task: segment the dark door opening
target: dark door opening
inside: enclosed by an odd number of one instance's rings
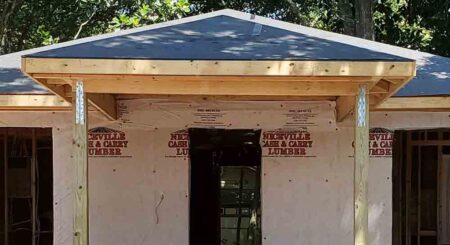
[[[393,160],[393,244],[398,245],[450,245],[450,129],[437,129],[435,130],[396,131],[394,137]]]
[[[53,167],[52,152],[53,150],[51,129],[37,128],[0,128],[0,236],[0,244],[9,245],[22,245],[26,244],[35,245],[53,245]]]
[[[213,129],[189,129],[190,147],[190,245],[261,245],[261,210],[260,206],[261,164],[260,130],[235,130]]]

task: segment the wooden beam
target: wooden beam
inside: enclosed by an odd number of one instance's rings
[[[108,94],[89,94],[87,95],[89,103],[104,115],[110,120],[117,120],[117,105],[116,100],[114,95]]]
[[[63,86],[59,86],[54,84],[51,84],[47,83],[47,79],[38,79],[25,72],[24,72],[27,76],[38,84],[39,84],[44,87],[46,87],[49,91],[58,96],[62,99],[68,102],[70,102],[67,97],[65,92],[64,85]],[[25,59],[22,59],[21,62],[21,68],[23,72],[26,68],[26,63],[27,63]]]
[[[368,239],[368,180],[369,158],[369,99],[367,85],[361,85],[355,101],[355,123],[354,156],[354,245],[367,245]]]
[[[74,116],[73,135],[73,159],[75,172],[74,191],[75,195],[74,212],[74,245],[89,245],[89,216],[88,193],[88,158],[87,135],[88,124],[87,101],[86,94],[84,90],[82,81],[77,81],[72,103]]]
[[[91,94],[87,94],[87,99],[90,105],[95,108],[105,116],[108,120],[113,120],[111,121],[117,120],[117,106],[115,96],[110,94],[95,94],[89,93]],[[76,81],[68,78],[63,78],[64,81],[74,89],[75,87]],[[87,82],[83,81],[84,87],[84,91],[87,92],[85,83]]]
[[[372,101],[372,105],[371,108],[375,108],[384,102],[384,101],[392,96],[399,90],[407,83],[412,79],[415,77],[413,76],[409,77],[407,77],[402,80],[395,79],[389,80],[386,78],[380,81],[380,86],[384,86],[383,84],[387,82],[390,84],[387,86],[388,90],[384,95],[374,99],[376,101]]]
[[[450,97],[437,96],[435,97],[392,97],[388,99],[376,107],[375,110],[380,111],[450,111]]]
[[[415,62],[408,61],[404,62],[392,61],[283,61],[271,60],[267,61],[209,60],[141,60],[119,59],[86,59],[42,58],[23,58],[22,70],[27,74],[40,73],[83,74],[112,74],[157,75],[215,75],[222,76],[226,75],[237,76],[350,76],[415,76]]]
[[[4,239],[2,244],[9,244],[9,232],[10,228],[9,227],[10,219],[8,193],[9,188],[8,184],[9,182],[9,178],[8,180],[9,175],[7,174],[9,170],[9,159],[8,154],[4,154],[8,152],[9,152],[8,132],[8,128],[0,128],[0,132],[2,133],[1,138],[2,143],[3,145],[3,149],[0,149],[4,152],[3,155],[3,159],[1,159],[3,163],[3,169],[1,174],[3,175],[3,201],[2,199],[3,205],[3,229]]]
[[[207,81],[218,81],[222,82],[229,81],[259,81],[282,82],[288,81],[291,82],[317,82],[315,81],[324,82],[377,82],[383,77],[352,76],[242,76],[244,75],[232,76],[229,75],[225,76],[210,75],[206,76],[204,75],[200,76],[196,75],[127,75],[119,74],[121,75],[113,74],[58,74],[34,73],[33,76],[38,79],[47,79],[49,84],[62,84],[62,79],[77,80],[84,79],[88,80],[93,79],[101,79],[112,82],[127,80],[143,80],[143,79],[162,82],[171,81],[194,81],[198,82]]]
[[[282,82],[274,81],[246,81],[245,79],[233,81],[168,81],[160,82],[144,78],[138,80],[132,79],[126,79],[118,81],[106,81],[102,79],[91,79],[85,80],[85,88],[87,93],[102,93],[115,94],[119,93],[126,94],[141,94],[164,95],[214,95],[219,96],[223,95],[244,96],[325,96],[352,95],[356,94],[359,83],[353,82],[338,85],[334,82],[290,82],[286,81]]]
[[[390,90],[391,82],[389,82],[383,79],[381,79],[376,85],[379,89],[385,92],[388,92]]]
[[[70,110],[71,106],[69,103],[55,95],[20,95],[14,94],[16,95],[0,95],[0,110]]]
[[[336,120],[337,122],[341,122],[343,121],[352,113],[355,106],[355,101],[354,96],[341,96],[337,98],[336,103]]]
[[[185,95],[150,95],[128,94],[121,94],[116,96],[116,100],[148,99],[159,100],[170,100],[181,101],[185,100],[204,101],[335,101],[337,97],[333,96],[205,96],[197,95],[199,96]]]

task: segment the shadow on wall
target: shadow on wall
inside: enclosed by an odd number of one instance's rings
[[[384,222],[381,216],[382,216],[385,211],[386,213],[385,206],[382,202],[380,202],[378,203],[369,204],[369,244],[377,245],[380,244],[380,245],[385,243],[386,237],[383,237],[387,235],[388,234],[385,234],[384,230],[380,230],[384,227],[388,225],[389,224],[383,224]]]

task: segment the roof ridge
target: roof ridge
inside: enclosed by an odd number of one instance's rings
[[[446,57],[418,50],[406,48],[373,40],[370,40],[344,34],[320,29],[306,26],[281,20],[274,19],[267,17],[256,15],[235,10],[231,9],[223,9],[226,10],[222,13],[225,15],[243,20],[257,23],[285,30],[312,36],[314,34],[322,39],[325,39],[330,41],[339,42],[338,39],[339,38],[347,39],[344,41],[352,41],[351,43],[345,42],[340,42],[342,43],[355,46],[360,45],[361,47],[361,43],[370,45],[363,48],[368,48],[374,51],[381,52],[387,52],[379,49],[380,45],[385,48],[394,48],[406,52],[418,54],[422,54],[429,57],[441,57],[447,59],[450,61],[450,57]],[[377,47],[372,47],[372,45],[377,45]],[[395,55],[399,55],[396,53],[390,53]],[[405,55],[403,54],[399,56],[405,57]],[[390,52],[393,50],[388,50]]]

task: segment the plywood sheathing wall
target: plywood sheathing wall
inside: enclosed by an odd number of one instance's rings
[[[90,132],[124,132],[126,147],[118,147],[122,155],[90,157],[90,211],[91,242],[97,244],[188,244],[188,159],[177,154],[177,147],[168,147],[172,138],[183,142],[182,129],[197,117],[189,113],[202,109],[220,109],[228,113],[218,119],[230,122],[232,126],[263,128],[263,132],[270,132],[285,119],[289,108],[304,109],[315,104],[295,103],[289,105],[272,101],[268,104],[248,103],[220,103],[192,104],[183,109],[183,102],[176,105],[144,100],[138,103],[125,101],[119,104],[123,120],[111,123],[104,121],[103,117],[90,115],[90,129],[98,129]],[[353,124],[351,120],[336,124],[333,120],[333,105],[330,110],[328,103],[317,103],[320,112],[315,119],[319,126],[309,128],[313,146],[305,148],[306,154],[302,157],[278,157],[270,156],[266,147],[263,160],[263,236],[265,245],[286,244],[350,244],[353,240],[353,160],[352,156]],[[72,115],[68,112],[49,113],[45,112],[0,112],[2,126],[53,126],[54,148],[55,244],[72,245],[72,208],[73,168],[71,163]],[[392,197],[391,186],[391,157],[371,157],[369,173],[369,244],[391,244]],[[450,127],[449,113],[393,113],[371,113],[371,128],[380,127],[388,129],[403,128],[417,128]],[[265,118],[266,124],[253,120],[253,112],[257,117]],[[157,210],[155,209],[162,195],[164,199]],[[153,118],[149,108],[159,116]],[[156,211],[160,220],[156,225]]]

